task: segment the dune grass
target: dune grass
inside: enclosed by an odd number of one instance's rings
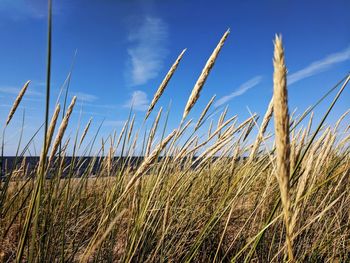
[[[41,262],[269,262],[293,261],[326,262],[345,262],[350,260],[350,199],[349,195],[350,157],[350,133],[346,112],[335,125],[326,125],[325,121],[350,80],[349,74],[333,88],[339,90],[328,110],[314,130],[312,123],[312,111],[319,102],[299,116],[289,114],[287,97],[286,66],[281,38],[276,37],[274,59],[274,95],[259,126],[257,113],[245,120],[238,120],[237,116],[227,116],[227,109],[222,112],[215,124],[211,123],[207,132],[200,128],[209,120],[209,110],[215,98],[211,99],[193,126],[191,120],[185,121],[196,102],[212,67],[228,35],[227,31],[208,60],[190,96],[180,125],[167,134],[167,120],[171,112],[160,109],[144,135],[140,135],[131,112],[119,134],[112,134],[102,142],[96,155],[89,159],[76,155],[84,140],[91,139],[91,148],[84,151],[89,157],[97,134],[88,134],[92,123],[91,118],[82,131],[77,130],[75,138],[63,137],[76,101],[75,96],[64,115],[60,126],[56,125],[61,106],[57,103],[50,123],[46,114],[44,144],[40,161],[35,169],[29,169],[24,157],[37,132],[16,157],[16,166],[9,170],[3,164],[4,179],[1,183],[0,214],[0,261],[5,262],[20,261]],[[150,121],[154,109],[181,60],[184,50],[177,59],[157,91],[142,124]],[[141,149],[142,163],[135,166],[131,161],[137,149]],[[74,146],[70,163],[65,162],[68,143]],[[15,100],[16,108],[10,110],[9,124],[21,100]],[[267,128],[274,116],[274,132],[270,132]],[[48,68],[48,99],[50,99],[50,73]],[[56,137],[52,142],[55,126],[59,127]]]

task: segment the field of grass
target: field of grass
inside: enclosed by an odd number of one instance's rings
[[[0,208],[0,261],[5,262],[196,262],[350,262],[350,183],[350,130],[346,113],[333,125],[327,126],[325,121],[350,79],[349,74],[332,89],[338,91],[320,123],[313,123],[313,106],[299,116],[289,114],[284,52],[281,38],[276,35],[274,53],[273,98],[259,122],[256,114],[241,122],[236,116],[227,116],[227,110],[223,110],[216,122],[211,124],[204,134],[200,128],[208,119],[214,99],[210,101],[198,120],[189,120],[188,115],[198,98],[208,75],[229,33],[226,32],[208,60],[188,100],[181,123],[170,133],[165,133],[168,114],[160,108],[153,121],[149,116],[177,68],[184,53],[180,54],[157,91],[144,119],[151,127],[145,135],[138,134],[142,127],[135,127],[133,118],[129,117],[119,134],[112,134],[101,144],[101,150],[87,165],[81,176],[82,156],[75,156],[83,141],[95,136],[89,134],[90,122],[73,137],[62,141],[77,98],[66,109],[57,104],[51,119],[47,108],[44,144],[40,161],[35,169],[29,170],[23,160],[10,170],[3,169],[5,179],[1,183]],[[131,158],[139,145],[144,159],[138,167],[131,167],[129,158],[115,159],[116,152]],[[4,129],[10,122],[30,83],[27,82],[15,102]],[[64,161],[67,143],[73,145],[73,159],[68,165]],[[99,166],[95,177],[91,178],[94,164],[98,161]],[[59,124],[58,115],[65,110],[65,116]],[[165,127],[159,126],[160,119],[165,120]],[[49,172],[53,176],[49,179],[45,176]],[[50,66],[50,43],[48,62]],[[269,125],[274,128],[267,132]]]

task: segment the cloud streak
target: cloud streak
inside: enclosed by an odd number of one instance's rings
[[[14,20],[19,20],[27,18],[41,19],[47,17],[47,0],[37,0],[33,1],[19,0],[0,0],[0,12],[1,14],[10,18]],[[61,11],[63,1],[53,1],[53,13],[58,15]]]
[[[143,111],[147,110],[149,104],[149,100],[146,93],[140,90],[137,90],[132,93],[131,99],[127,101],[124,105],[125,109],[126,108],[134,107],[132,108],[139,111]]]
[[[350,47],[348,47],[348,48],[342,51],[335,53],[329,55],[323,59],[316,61],[312,63],[308,66],[296,72],[289,75],[288,78],[288,84],[290,85],[297,82],[301,80],[312,76],[322,72],[333,67],[336,64],[350,60]]]
[[[242,95],[259,84],[261,82],[262,78],[262,76],[256,76],[244,83],[236,90],[230,94],[222,97],[218,100],[216,102],[213,106],[218,107],[228,102],[234,98],[235,98]]]
[[[118,120],[106,120],[105,122],[104,120],[104,125],[107,126],[122,126],[124,125],[126,121]]]
[[[98,100],[98,97],[95,95],[89,93],[81,92],[76,92],[75,94],[79,100],[83,101],[84,102],[94,102]]]
[[[20,88],[16,87],[7,86],[4,86],[0,87],[0,93],[5,94],[14,95],[18,95],[20,91]],[[43,96],[44,94],[42,92],[38,91],[28,88],[28,89],[25,94],[27,96]]]
[[[128,37],[128,40],[131,46],[127,49],[128,57],[128,61],[127,77],[129,80],[131,86],[136,86],[144,84],[149,80],[157,77],[162,67],[164,59],[168,52],[168,51],[165,47],[168,36],[168,31],[167,26],[163,20],[156,17],[146,16],[138,27],[131,30]]]

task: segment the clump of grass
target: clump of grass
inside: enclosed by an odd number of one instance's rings
[[[323,97],[299,117],[297,112],[289,117],[287,95],[286,68],[281,38],[276,36],[274,58],[274,94],[260,126],[256,125],[258,114],[252,114],[250,118],[238,121],[238,116],[230,116],[227,108],[220,112],[217,119],[208,113],[215,96],[207,104],[195,125],[191,126],[192,120],[184,121],[196,101],[220,49],[227,36],[226,32],[204,69],[191,95],[182,120],[178,127],[169,133],[168,120],[172,116],[169,110],[164,114],[162,106],[149,129],[138,129],[132,110],[122,129],[103,138],[100,146],[96,143],[100,126],[95,134],[87,135],[92,123],[90,119],[81,133],[78,127],[75,137],[63,141],[76,100],[75,96],[64,115],[52,145],[49,159],[52,164],[41,171],[42,163],[32,167],[20,156],[27,155],[38,133],[34,134],[13,166],[5,165],[6,182],[1,182],[0,261],[5,262],[17,261],[108,262],[250,262],[313,261],[350,261],[347,241],[350,237],[350,190],[348,182],[350,166],[350,138],[347,112],[340,116],[334,127],[325,123],[325,119],[350,80],[349,74],[330,91],[342,84],[329,109],[318,126],[314,129],[313,109],[327,96]],[[43,153],[49,150],[60,110],[57,104],[46,133]],[[166,85],[160,86],[150,106],[150,113]],[[274,134],[266,128],[274,115]],[[68,160],[67,146],[72,144],[73,156]],[[136,148],[145,155],[135,160]],[[80,149],[82,142],[89,139],[88,148]],[[54,159],[61,143],[60,158]],[[148,114],[141,126],[148,124]],[[41,155],[41,161],[46,160],[46,154]],[[95,145],[96,154],[91,154]],[[253,137],[255,126],[257,135]],[[211,117],[210,125],[206,126]]]

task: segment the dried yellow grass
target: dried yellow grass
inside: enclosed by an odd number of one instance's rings
[[[186,50],[185,48],[180,54],[168,72],[160,85],[157,90],[154,96],[152,101],[149,106],[148,110],[145,117],[145,121],[147,119],[154,108],[154,107],[159,99],[163,93],[170,80],[177,68]]]
[[[117,147],[118,147],[124,134],[126,130],[127,125],[128,127],[129,120],[125,121],[125,122],[119,135],[117,143]]]
[[[289,261],[294,261],[293,251],[291,238],[292,236],[290,222],[291,207],[289,174],[290,168],[290,153],[289,130],[289,120],[288,105],[287,90],[286,69],[284,55],[284,50],[282,44],[282,40],[281,36],[276,35],[275,42],[273,66],[274,65],[273,83],[274,89],[273,101],[275,128],[276,156],[277,164],[276,170],[283,209],[286,232],[286,242]]]
[[[306,134],[307,137],[310,133],[313,122],[313,120],[314,112],[311,112],[308,124],[306,131],[307,131]]]
[[[20,103],[27,89],[30,82],[30,80],[28,80],[24,85],[16,98],[10,111],[6,121],[6,127],[9,124]]]
[[[220,115],[217,125],[217,127],[220,127],[222,124],[226,116],[228,109],[228,104],[225,108],[225,109]],[[219,131],[218,138],[220,138],[221,134]]]
[[[198,99],[200,95],[200,93],[211,70],[214,65],[215,62],[222,47],[230,32],[229,28],[224,34],[218,44],[209,58],[198,79],[194,87],[186,105],[184,111],[182,119],[185,119],[192,108]]]
[[[192,122],[192,119],[191,119],[187,121],[183,127],[181,127],[181,128],[176,136],[176,138],[177,138],[181,137],[183,133],[187,130],[189,126]]]
[[[146,153],[145,155],[148,156],[151,150],[152,143],[156,132],[157,130],[158,125],[162,112],[162,107],[161,107],[154,122],[154,123],[149,135],[149,138],[147,146]]]
[[[268,106],[268,108],[265,114],[257,136],[255,142],[254,142],[252,150],[250,154],[249,159],[251,161],[253,160],[258,150],[262,140],[267,127],[270,121],[273,114],[273,98],[272,98]]]
[[[306,134],[307,130],[306,132],[306,129],[304,129],[302,134],[300,142],[297,148],[296,159],[298,159],[300,155],[301,151],[305,144]]]
[[[211,135],[212,130],[213,126],[213,122],[215,121],[211,120],[210,123],[208,130],[208,132],[207,136],[210,137]]]
[[[152,163],[153,163],[160,153],[174,136],[177,132],[176,128],[160,143],[157,146],[151,153],[149,156],[147,156],[135,173],[132,178],[128,183],[125,188],[124,193],[123,195],[129,191],[130,189],[134,184],[150,167]]]
[[[46,158],[46,155],[50,146],[54,132],[59,114],[60,110],[60,104],[57,104],[53,115],[47,132],[46,143],[46,149],[44,149],[44,146],[42,149],[39,162],[38,169],[41,169],[42,167],[44,158]]]
[[[51,163],[54,157],[61,142],[66,129],[68,125],[69,119],[74,107],[76,100],[76,96],[74,96],[72,100],[62,121],[55,139],[50,155],[49,160],[49,164]]]
[[[60,110],[60,104],[57,104],[52,118],[47,132],[47,143],[46,141],[47,148],[47,150],[50,146],[54,132],[56,125]]]
[[[131,136],[134,126],[136,115],[134,114],[131,120],[128,133],[127,138],[128,138],[127,141],[130,141]]]
[[[317,149],[317,144],[315,148],[314,146],[310,151],[308,159],[305,162],[304,167],[304,171],[300,178],[299,179],[296,191],[295,200],[294,202],[295,204],[294,210],[291,219],[291,231],[292,233],[296,232],[297,223],[297,219],[301,211],[302,207],[301,197],[303,196],[306,191],[307,184],[310,178],[311,168],[313,167],[314,157],[315,153]]]
[[[214,95],[207,104],[203,111],[202,112],[195,126],[195,130],[197,130],[201,124],[204,118],[213,102],[216,96],[217,95]]]
[[[295,130],[293,130],[291,134],[290,145],[290,173],[292,173],[294,169],[296,161],[295,158],[296,152],[296,148],[297,140],[298,136],[295,135]]]
[[[350,109],[349,109],[344,113],[342,114],[336,123],[334,130],[337,131],[341,123],[346,116],[350,113]]]
[[[88,131],[92,121],[92,118],[90,118],[86,126],[85,127],[79,142],[79,147],[80,147]]]
[[[182,158],[187,156],[186,152],[192,144],[194,144],[195,141],[199,139],[197,138],[199,137],[195,136],[190,140],[189,140],[177,154],[174,160],[174,162],[175,162]]]

